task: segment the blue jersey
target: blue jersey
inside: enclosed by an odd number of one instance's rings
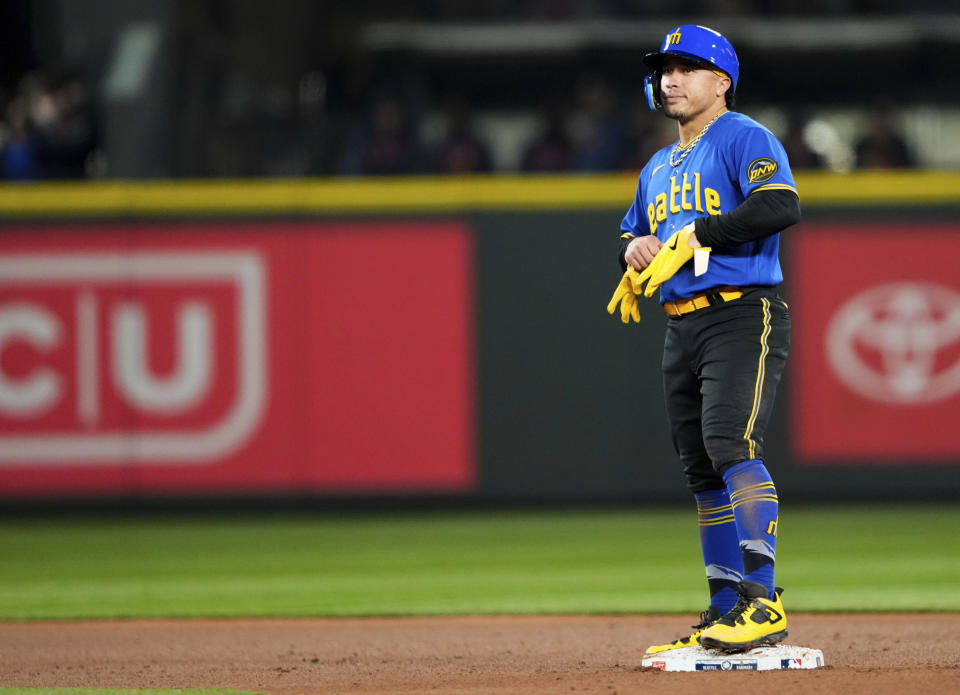
[[[621,223],[622,239],[654,233],[663,242],[678,230],[702,216],[730,212],[756,191],[777,189],[796,190],[785,149],[769,130],[743,114],[728,112],[721,115],[698,140],[690,143],[687,155],[674,167],[670,161],[675,144],[656,152],[641,172],[635,199]],[[707,273],[696,278],[692,262],[685,265],[661,286],[661,302],[686,298],[719,286],[777,285],[783,278],[778,258],[779,233],[765,238],[711,251]],[[678,148],[672,159],[677,160],[684,151]]]

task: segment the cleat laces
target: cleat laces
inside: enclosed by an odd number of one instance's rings
[[[717,620],[718,616],[715,609],[709,609],[705,611],[702,611],[699,615],[699,623],[691,626],[692,629],[700,630],[705,628]]]
[[[718,611],[715,607],[711,606],[706,611],[702,611],[699,615],[700,619],[699,623],[691,626],[695,631],[694,633],[674,640],[671,644],[688,646],[692,643],[699,644],[700,633],[709,626],[718,620],[720,616]]]
[[[750,607],[753,600],[740,594],[737,602],[731,610],[716,621],[719,623],[731,627],[738,623],[742,625],[745,624],[744,614]]]

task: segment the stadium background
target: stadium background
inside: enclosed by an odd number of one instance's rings
[[[639,327],[625,328],[602,311],[616,277],[613,240],[640,163],[672,136],[672,124],[640,109],[640,57],[681,10],[725,31],[739,48],[744,69],[737,107],[770,125],[787,145],[801,190],[805,219],[784,236],[785,291],[795,314],[794,348],[767,445],[782,496],[791,502],[953,501],[960,490],[956,315],[960,288],[952,261],[960,250],[960,96],[948,88],[960,49],[960,18],[947,3],[815,2],[773,10],[750,2],[669,5],[652,1],[420,3],[94,2],[35,1],[3,5],[1,86],[3,90],[2,292],[5,314],[0,492],[8,512],[202,507],[326,509],[339,506],[649,505],[688,502],[667,436],[657,369],[663,318],[651,302]],[[890,304],[872,307],[880,342],[836,323],[850,302],[882,288],[937,288],[920,314],[897,315]],[[840,330],[873,386],[854,385],[827,349]],[[30,386],[42,376],[56,393],[30,406]],[[188,334],[187,306],[196,307],[209,332]],[[56,335],[45,343],[16,321],[39,322]],[[168,268],[181,261],[198,270],[189,277]]]
[[[795,340],[767,445],[783,508],[778,578],[788,590],[793,633],[822,645],[833,669],[820,674],[827,690],[898,692],[955,675],[960,566],[954,548],[960,473],[959,306],[960,96],[952,87],[960,53],[960,15],[948,2],[865,0],[664,2],[660,0],[515,0],[386,2],[29,0],[0,4],[0,625],[0,685],[39,687],[210,687],[399,690],[431,685],[516,691],[517,676],[544,692],[614,679],[625,688],[665,686],[634,670],[638,646],[664,638],[704,606],[693,510],[666,433],[658,371],[664,317],[650,301],[639,326],[625,327],[603,312],[618,275],[613,252],[619,222],[645,157],[674,137],[673,124],[641,109],[639,57],[673,25],[695,19],[727,33],[744,63],[737,108],[769,125],[786,145],[801,193],[804,221],[784,234],[782,251]],[[460,615],[508,615],[491,628],[491,651],[461,652],[486,630],[466,619],[455,637],[434,622],[386,624],[385,640],[416,649],[387,662],[356,623],[296,621],[277,633],[250,623],[252,652],[236,642],[241,617]],[[502,643],[509,616],[522,613],[627,615],[616,638],[579,632],[554,655],[557,618],[535,619]],[[135,617],[157,618],[141,636]],[[197,629],[202,649],[183,647]],[[397,688],[397,667],[412,678]],[[211,627],[197,617],[231,619]]]
[[[348,3],[37,2],[4,7],[5,175],[18,181],[0,189],[5,252],[49,259],[84,251],[131,263],[113,281],[79,280],[68,270],[53,299],[42,285],[7,279],[7,301],[34,301],[61,321],[66,336],[48,356],[62,388],[57,399],[34,411],[6,412],[2,494],[11,501],[231,498],[286,501],[637,502],[685,501],[665,428],[657,369],[662,319],[651,302],[640,328],[625,329],[602,312],[615,274],[611,240],[643,159],[671,136],[669,123],[639,109],[639,55],[671,21],[657,2],[532,3]],[[944,88],[960,48],[960,20],[946,4],[928,3],[904,12],[877,2],[815,3],[771,12],[741,1],[705,16],[737,44],[745,70],[738,108],[770,125],[787,144],[803,197],[804,221],[784,236],[785,290],[795,312],[794,351],[767,446],[785,496],[804,501],[885,498],[952,499],[958,489],[960,395],[949,385],[932,401],[923,393],[951,380],[959,351],[951,323],[959,288],[947,259],[958,251],[960,120],[956,93]],[[887,344],[850,339],[869,379],[889,386],[904,355],[921,383],[899,400],[857,391],[826,354],[830,320],[847,302],[876,286],[932,283],[948,291],[932,315],[884,325]],[[156,394],[187,372],[174,344],[182,302],[208,297],[216,338],[196,348],[216,365],[207,383],[179,405],[138,404],[111,378],[122,355],[111,316],[126,292],[148,317],[138,360]],[[209,287],[140,278],[132,265],[152,253],[203,252],[251,253],[262,274],[263,354],[238,366],[248,347],[229,333],[235,308]],[[157,454],[145,441],[214,432],[242,403],[256,409],[236,440],[212,453]],[[47,359],[14,337],[4,354],[9,386],[25,385]],[[72,303],[84,293],[104,314],[94,320],[85,373],[79,366],[81,323]],[[118,443],[110,455],[75,453],[97,437]],[[943,335],[913,354],[927,328]],[[62,451],[48,445],[51,434],[67,443]]]

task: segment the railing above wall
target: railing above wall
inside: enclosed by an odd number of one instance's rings
[[[619,18],[597,20],[509,22],[439,22],[381,21],[368,24],[361,33],[361,43],[365,49],[388,51],[406,50],[449,55],[484,55],[488,54],[559,53],[604,46],[636,50],[638,45],[657,46],[667,28],[683,23],[672,17],[631,21]],[[738,48],[747,46],[764,50],[875,50],[919,46],[932,41],[960,42],[960,17],[954,14],[918,14],[887,17],[772,18],[737,17],[734,21],[717,17],[716,23]],[[704,22],[714,27],[713,18]]]

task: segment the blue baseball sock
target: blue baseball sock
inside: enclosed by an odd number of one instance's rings
[[[731,467],[723,475],[732,506],[738,532],[744,572],[744,579],[762,584],[766,589],[770,598],[774,598],[774,573],[778,511],[778,499],[775,487],[769,474],[761,460],[748,460]]]
[[[695,493],[697,506],[701,546],[711,600],[711,604],[724,614],[733,608],[737,600],[736,588],[743,575],[742,555],[739,546],[739,538],[729,496],[725,489],[703,491]]]

